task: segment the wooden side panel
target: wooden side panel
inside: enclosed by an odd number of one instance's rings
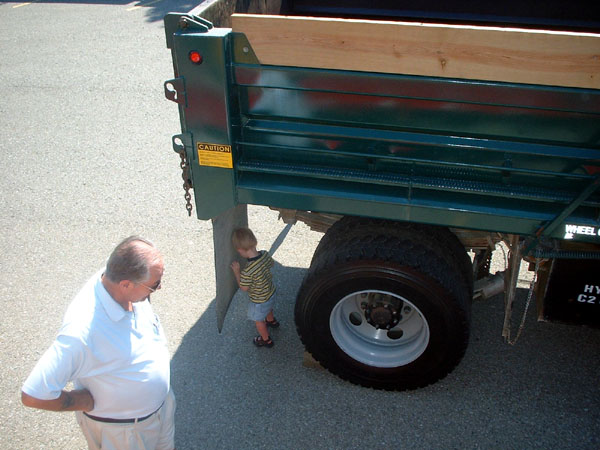
[[[600,89],[600,34],[434,24],[339,19],[236,14],[231,17],[233,30],[246,35],[261,64],[323,68],[509,82]]]

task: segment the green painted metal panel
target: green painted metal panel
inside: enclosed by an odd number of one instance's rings
[[[230,110],[230,86],[226,63],[229,54],[228,39],[229,31],[224,29],[212,29],[200,32],[178,31],[171,36],[172,50],[176,64],[176,73],[183,81],[185,102],[179,107],[184,129],[191,137],[191,146],[186,148],[186,153],[191,169],[191,175],[198,218],[211,219],[235,205],[235,188],[233,167],[230,148],[233,144],[232,125],[233,116]],[[201,55],[201,63],[192,62],[189,56],[192,51]]]
[[[490,231],[534,235],[551,223],[548,234],[553,237],[565,238],[566,226],[578,225],[600,231],[600,194],[595,188],[600,169],[600,91],[594,90],[383,74],[260,65],[244,35],[223,30],[200,33],[178,32],[174,40],[177,53],[173,61],[185,80],[187,103],[184,126],[196,143],[206,138],[232,146],[233,170],[219,169],[214,174],[194,161],[194,186],[199,218],[215,215],[237,202],[330,213],[376,217]],[[201,47],[213,53],[210,72],[197,71],[182,59],[186,51]],[[194,105],[210,93],[213,105],[205,112]],[[575,234],[573,238],[584,240],[592,237]]]

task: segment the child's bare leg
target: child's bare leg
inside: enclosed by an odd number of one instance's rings
[[[264,341],[268,341],[269,337],[267,326],[265,321],[255,321],[256,328],[258,332]]]
[[[273,310],[270,310],[267,316],[266,315],[266,320],[270,322],[273,322],[274,320],[274,315]]]

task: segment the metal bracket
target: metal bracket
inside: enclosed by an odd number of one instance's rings
[[[507,275],[504,279],[505,291],[505,314],[502,335],[507,342],[510,338],[510,322],[512,313],[512,309],[516,293],[518,278],[522,255],[518,235],[510,235],[508,244],[509,248],[509,257],[508,262]]]
[[[213,28],[213,24],[210,22],[200,17],[191,14],[169,13],[164,18],[164,22],[166,33],[167,48],[172,49],[173,47],[173,34],[179,31],[187,31],[204,33]]]
[[[170,100],[179,104],[187,105],[184,78],[177,78],[169,80],[165,81],[164,85],[164,89],[166,98]]]
[[[177,153],[181,154],[182,150],[184,152],[188,149],[192,149],[193,144],[192,141],[192,135],[189,133],[183,133],[181,134],[177,134],[172,137],[172,142],[173,150]]]
[[[536,247],[541,237],[549,235],[578,207],[593,193],[600,187],[600,176],[597,176],[581,193],[578,197],[573,200],[557,217],[550,222],[545,224],[542,224],[535,233],[535,239],[531,240],[523,251],[522,255],[529,255],[533,248]]]
[[[183,30],[203,33],[208,31],[213,28],[213,24],[209,21],[198,16],[192,15],[182,15],[179,20],[178,24],[180,29]]]
[[[241,64],[259,64],[259,61],[246,36],[242,33],[232,33],[232,45],[234,61]]]

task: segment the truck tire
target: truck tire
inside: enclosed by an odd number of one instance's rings
[[[313,255],[312,262],[323,252],[328,251],[329,248],[343,246],[357,235],[362,236],[368,228],[368,233],[386,235],[397,235],[401,236],[408,231],[419,234],[425,238],[423,242],[433,251],[438,251],[446,260],[460,269],[460,273],[472,296],[474,279],[474,273],[473,264],[464,247],[456,235],[447,228],[429,225],[390,221],[386,220],[349,216],[345,216],[331,226],[319,243]]]
[[[393,390],[403,390],[423,387],[446,376],[461,360],[468,344],[470,321],[470,293],[461,269],[452,265],[444,249],[433,249],[426,238],[415,229],[398,230],[392,235],[373,234],[374,229],[364,228],[361,233],[355,232],[343,247],[325,245],[312,263],[298,294],[295,310],[295,320],[299,335],[308,352],[328,370],[346,380],[368,387]]]

